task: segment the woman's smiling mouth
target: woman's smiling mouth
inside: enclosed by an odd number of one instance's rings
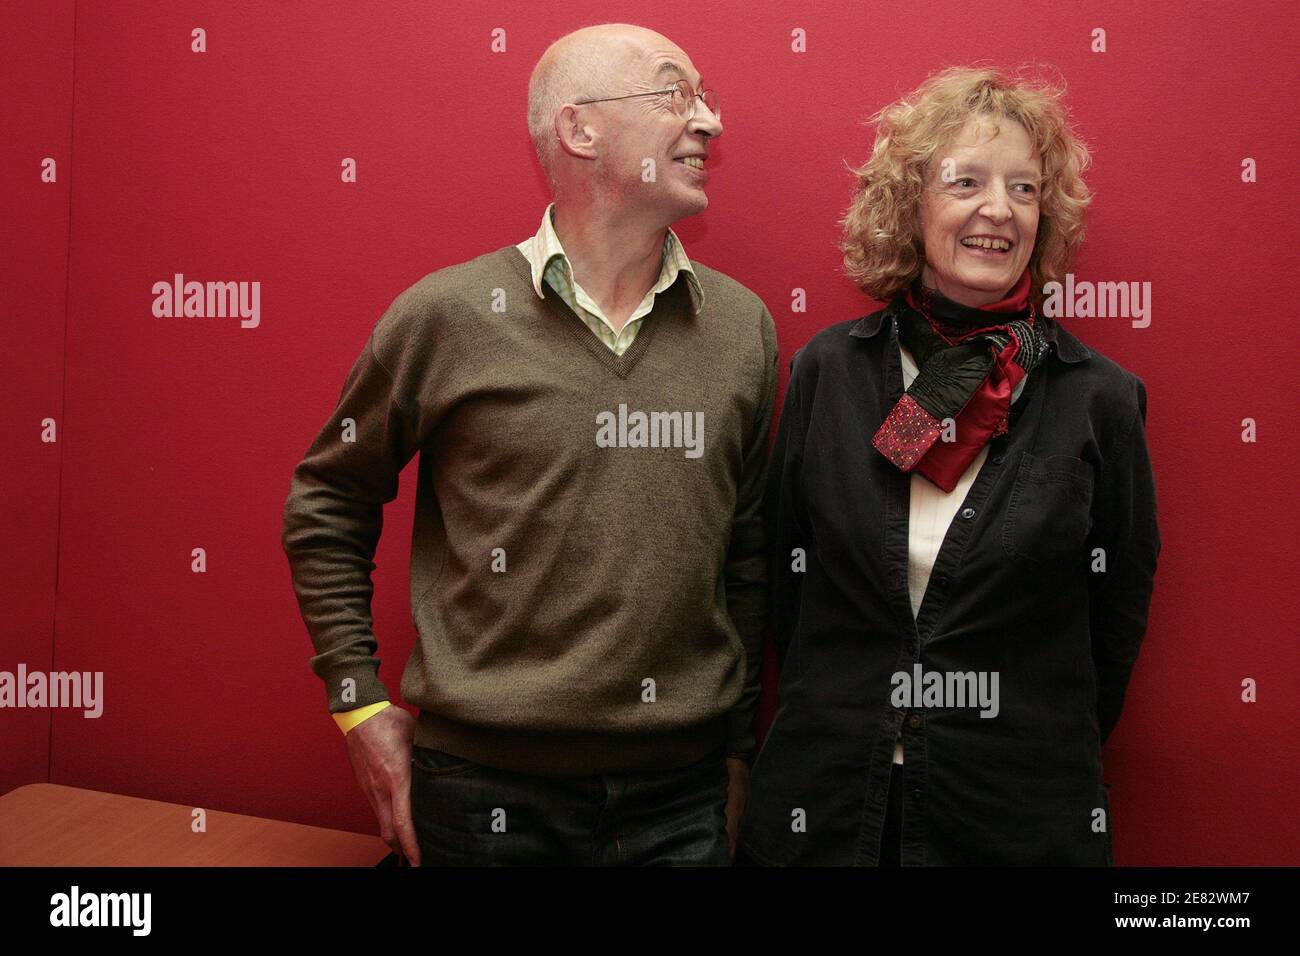
[[[996,256],[1009,254],[1014,243],[1007,239],[1001,237],[985,236],[969,236],[960,240],[960,244],[966,249],[977,255]]]

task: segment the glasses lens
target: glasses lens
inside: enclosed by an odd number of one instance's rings
[[[706,106],[716,119],[721,120],[720,104],[716,91],[710,90],[704,90],[702,96]]]
[[[674,84],[674,90],[672,96],[673,109],[680,118],[689,118],[693,112],[693,106],[692,102],[693,92],[689,84],[684,79]]]

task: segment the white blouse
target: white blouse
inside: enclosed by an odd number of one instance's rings
[[[908,586],[914,618],[918,614],[936,558],[951,521],[964,500],[988,455],[987,442],[950,493],[946,493],[918,473],[912,473],[910,485]],[[900,349],[905,388],[909,388],[919,372],[911,353],[900,344]],[[893,762],[900,765],[904,762],[901,732],[895,746]],[[1012,394],[1012,402],[1018,400],[1026,381],[1026,377],[1018,383]]]

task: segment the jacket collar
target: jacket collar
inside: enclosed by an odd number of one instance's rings
[[[1084,361],[1091,357],[1091,351],[1066,329],[1052,319],[1040,314],[1035,318],[1042,330],[1044,339],[1051,344],[1053,353],[1062,361],[1069,363]],[[892,322],[899,311],[906,306],[902,299],[894,299],[882,309],[861,318],[851,327],[849,334],[855,337],[870,338],[879,332],[887,319]]]

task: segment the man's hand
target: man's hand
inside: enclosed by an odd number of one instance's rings
[[[728,756],[726,759],[729,775],[728,791],[726,807],[726,826],[729,838],[729,856],[734,861],[739,823],[746,803],[749,785],[749,767],[747,761],[740,758]]]
[[[357,780],[376,814],[382,839],[398,854],[399,860],[417,868],[420,864],[420,854],[410,808],[411,765],[415,718],[403,708],[394,704],[383,709],[356,726],[345,735],[348,754]]]

